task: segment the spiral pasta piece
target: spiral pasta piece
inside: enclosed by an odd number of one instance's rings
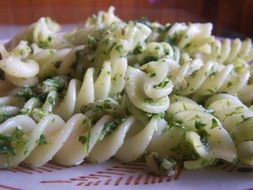
[[[25,157],[18,151],[18,145],[14,144],[13,148],[16,154],[15,156],[9,152],[1,158],[1,167],[11,167],[16,166],[20,163],[23,162],[33,167],[39,167],[51,160],[59,164],[66,165],[76,165],[81,163],[86,157],[93,162],[102,162],[107,160],[114,156],[123,161],[133,161],[140,157],[145,151],[154,133],[158,126],[166,124],[164,120],[163,121],[157,117],[153,118],[144,128],[130,134],[127,133],[134,125],[135,121],[132,116],[122,120],[115,119],[109,115],[102,116],[97,122],[93,123],[91,121],[86,115],[80,114],[75,114],[65,123],[59,116],[52,114],[48,114],[41,119],[37,124],[28,116],[24,116],[20,115],[7,120],[6,122],[1,125],[6,127],[1,128],[2,134],[8,137],[15,135],[13,130],[11,131],[7,128],[10,123],[24,117],[26,122],[20,126],[20,131],[25,132],[24,134],[32,134],[29,136],[20,136],[20,142],[26,141],[26,146],[30,145]],[[6,157],[12,161],[6,165],[7,161],[2,159]],[[17,155],[20,159],[14,163],[12,160],[16,159]],[[33,124],[29,129],[27,129],[29,122]],[[10,139],[12,144],[13,139]]]
[[[214,38],[211,34],[212,30],[213,27],[211,23],[207,23],[203,24],[199,23],[188,23],[190,24],[182,23],[173,23],[175,24],[167,25],[165,29],[166,33],[163,37],[163,41],[167,41],[178,46],[182,51],[186,52],[191,55],[195,55],[196,53],[201,52],[207,53],[210,52],[211,47],[210,42],[211,42],[215,39]]]
[[[208,96],[217,93],[222,92],[226,92],[232,94],[240,93],[242,91],[248,86],[247,84],[251,73],[247,70],[243,72],[235,72],[235,65],[231,64],[225,66],[213,61],[209,61],[205,63],[200,59],[194,59],[193,61],[189,60],[184,62],[178,69],[176,73],[177,78],[171,79],[175,87],[175,92],[181,95],[185,95],[192,96],[197,100],[202,97]]]
[[[103,11],[99,11],[97,15],[93,15],[87,19],[83,27],[78,28],[71,32],[66,33],[64,36],[65,39],[70,42],[74,45],[79,45],[87,43],[88,36],[93,33],[95,33],[99,30],[102,30],[106,28],[112,24],[115,23],[121,22],[121,19],[117,17],[114,13],[115,9],[114,7],[109,7],[108,11],[107,12]]]
[[[252,140],[253,136],[253,129],[252,125],[253,119],[253,112],[246,106],[236,97],[228,94],[220,94],[213,96],[206,101],[208,108],[214,109],[214,114],[223,124],[226,129],[231,135],[236,145],[239,159],[243,164],[253,165],[253,146],[252,148],[253,142]]]
[[[156,62],[150,62],[142,66],[142,70],[129,66],[126,73],[126,91],[129,98],[132,103],[138,108],[146,112],[153,113],[158,113],[163,112],[168,109],[170,103],[168,95],[172,92],[173,88],[173,84],[167,77],[170,68],[169,65],[173,65],[174,61],[170,62],[170,60],[164,59],[165,60],[160,60]],[[147,73],[144,72],[145,69]]]
[[[100,74],[96,76],[94,68],[89,68],[85,74],[82,83],[76,79],[71,79],[66,88],[64,87],[66,83],[65,79],[60,77],[46,80],[42,83],[44,85],[39,84],[36,89],[43,92],[37,95],[30,89],[23,89],[22,96],[31,96],[28,101],[23,104],[22,113],[26,113],[30,116],[35,108],[40,108],[46,112],[51,112],[55,113],[61,117],[65,120],[68,120],[73,114],[77,112],[81,112],[81,108],[85,108],[85,106],[89,106],[90,103],[94,103],[95,101],[102,100],[100,107],[106,106],[114,100],[108,98],[121,93],[123,91],[125,84],[125,76],[127,68],[127,60],[123,58],[114,63],[110,62],[105,62],[102,68]],[[59,98],[60,95],[57,91],[59,88],[65,91],[63,98]],[[46,94],[46,98],[41,101],[40,96],[45,96]],[[9,106],[12,104],[5,104],[5,106]]]
[[[225,64],[229,64],[233,63],[238,69],[243,69],[247,68],[249,62],[253,60],[253,50],[252,43],[251,39],[246,39],[242,41],[238,38],[233,40],[227,38],[222,40],[218,39],[211,43],[211,51],[210,53],[205,55],[204,58],[208,60],[214,60],[220,63]]]
[[[230,136],[221,123],[204,108],[188,98],[177,96],[171,96],[171,105],[167,112],[167,120],[172,122],[170,128],[168,128],[154,139],[149,148],[149,150],[155,151],[162,155],[168,155],[177,159],[185,160],[184,165],[186,168],[191,169],[202,168],[211,164],[212,164],[215,159],[222,159],[231,162],[235,161],[237,157],[235,146]],[[162,148],[166,145],[166,149]]]
[[[2,60],[0,60],[0,69],[4,71],[5,75],[6,78],[12,83],[17,86],[30,86],[35,84],[39,81],[38,80],[36,76],[39,72],[39,66],[37,62],[33,60],[28,58],[28,57],[31,52],[31,50],[27,43],[29,42],[25,41],[21,41],[12,51],[7,53],[7,52],[2,56]]]
[[[51,18],[47,17],[41,17],[38,21],[34,23],[29,26],[23,31],[19,33],[11,40],[6,44],[7,49],[11,50],[17,46],[20,42],[21,41],[27,41],[36,43],[36,44],[42,48],[47,48],[49,47],[59,49],[61,48],[70,46],[70,45],[67,41],[60,37],[57,33],[60,29],[60,25],[52,20]]]

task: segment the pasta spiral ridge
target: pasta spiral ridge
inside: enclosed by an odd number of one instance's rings
[[[91,162],[102,162],[107,160],[114,156],[120,160],[128,162],[135,160],[143,154],[147,148],[155,131],[158,127],[166,124],[166,122],[158,117],[153,117],[146,126],[138,131],[132,131],[130,135],[128,133],[134,125],[138,125],[132,116],[119,120],[110,115],[105,115],[98,119],[98,121],[94,122],[88,117],[85,115],[80,113],[72,116],[66,123],[58,116],[53,114],[49,114],[43,117],[37,124],[28,115],[20,115],[10,118],[1,125],[1,134],[10,136],[15,135],[15,128],[23,135],[20,135],[20,142],[25,142],[23,146],[19,147],[17,144],[13,144],[15,152],[15,155],[9,152],[5,154],[0,154],[1,162],[1,167],[14,167],[23,162],[33,167],[39,167],[51,160],[59,164],[66,165],[77,165],[84,161],[84,158],[88,157]],[[18,128],[14,125],[17,121],[21,122]]]
[[[204,108],[189,98],[172,95],[171,100],[171,105],[167,111],[167,115],[166,120],[169,122],[170,126],[164,133],[156,138],[150,146],[150,150],[155,151],[162,155],[168,155],[173,158],[174,157],[185,161],[184,166],[189,169],[193,169],[202,168],[212,164],[217,159],[222,159],[232,163],[236,160],[237,156],[235,147],[231,137],[219,121],[219,120],[212,115]],[[166,145],[166,149],[163,149],[164,145]]]
[[[47,48],[52,47],[50,48],[60,49],[64,47],[68,47],[72,46],[65,40],[61,37],[59,36],[58,32],[59,32],[61,28],[59,24],[53,21],[51,18],[47,17],[41,17],[38,21],[34,23],[29,26],[23,31],[19,33],[11,40],[6,44],[7,49],[11,50],[17,46],[22,40],[28,41],[32,43],[35,43],[42,48]]]
[[[127,68],[127,60],[124,58],[120,58],[117,62],[113,63],[109,62],[105,62],[99,74],[96,77],[95,68],[89,68],[85,74],[82,83],[76,79],[72,79],[68,84],[65,94],[60,101],[58,92],[54,89],[48,92],[47,96],[43,105],[39,98],[33,97],[26,102],[23,107],[23,111],[30,113],[32,112],[34,108],[42,108],[43,111],[47,112],[51,112],[55,113],[61,117],[65,120],[67,120],[75,113],[81,111],[81,108],[85,106],[98,100],[106,99],[108,97],[120,94],[123,90],[125,85],[125,76]],[[61,79],[55,80],[45,80],[43,84],[50,85],[49,87],[44,87],[50,89],[50,87],[55,88],[60,85]],[[6,106],[11,106],[9,103],[5,103]]]
[[[174,88],[176,93],[182,95],[193,96],[193,98],[198,100],[199,98],[215,94],[215,93],[224,92],[232,94],[243,92],[246,87],[251,85],[248,85],[248,81],[250,76],[250,71],[246,70],[242,72],[235,71],[235,66],[232,64],[226,65],[226,66],[213,61],[209,61],[205,63],[205,62],[198,58],[193,60],[187,59],[181,64],[176,72],[176,77],[172,78],[173,83],[175,87]]]
[[[242,41],[242,40],[238,39],[238,38],[233,40],[231,39],[226,38],[221,40],[219,39],[215,39],[215,41],[211,43],[211,49],[210,53],[206,54],[204,54],[203,59],[208,60],[213,60],[223,64],[233,64],[239,69],[244,69],[248,67],[248,63],[253,60],[253,45],[251,39],[246,39]]]
[[[39,72],[39,66],[37,62],[29,58],[29,56],[31,53],[31,49],[28,45],[28,41],[20,41],[20,43],[13,49],[9,52],[7,52],[3,45],[0,51],[2,59],[0,61],[0,69],[4,72],[4,76],[6,80],[17,86],[30,86],[36,84],[38,81],[37,75]]]
[[[231,135],[236,145],[239,159],[243,164],[253,165],[253,122],[253,111],[242,103],[237,97],[227,94],[220,94],[212,96],[208,99],[206,103],[209,108],[214,110],[214,114],[221,122],[226,129]]]

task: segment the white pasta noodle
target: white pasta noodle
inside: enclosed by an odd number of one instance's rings
[[[156,133],[153,136],[147,150],[151,152],[156,152],[163,156],[168,156],[175,159],[185,160],[184,165],[186,169],[197,169],[205,167],[212,164],[217,159],[222,159],[231,162],[236,161],[237,155],[235,147],[231,137],[218,120],[218,119],[213,116],[204,108],[193,101],[187,98],[176,96],[172,96],[171,99],[172,102],[167,112],[168,116],[167,121],[172,123],[168,126],[164,125],[163,127],[158,128]],[[131,113],[135,115],[136,118],[138,118],[137,114],[131,110]],[[192,160],[188,158],[192,156]]]
[[[59,49],[61,48],[70,46],[70,44],[60,36],[56,33],[60,31],[60,25],[55,22],[50,19],[52,18],[45,17],[41,17],[38,21],[34,23],[29,26],[23,31],[19,33],[11,40],[6,44],[7,49],[12,49],[16,47],[20,42],[20,41],[24,40],[36,43],[37,44],[41,47],[43,48],[47,48],[49,47]]]
[[[246,106],[236,97],[228,94],[220,94],[214,96],[210,98],[207,102],[208,107],[214,110],[214,115],[222,122],[224,126],[231,135],[232,136],[237,148],[239,158],[241,162],[249,165],[253,165],[253,146],[252,148],[253,143],[252,139],[253,137],[253,129],[252,125],[253,119],[253,112]]]
[[[225,38],[226,39],[219,40],[221,39],[216,39],[215,41],[211,43],[211,52],[207,54],[206,54],[202,57],[207,60],[215,60],[220,63],[226,64],[230,64],[232,63],[237,67],[241,69],[248,66],[248,62],[252,61],[253,59],[253,47],[251,39],[247,39],[243,41],[242,42],[239,38],[233,40]]]
[[[201,59],[197,58],[197,59],[186,61],[175,71],[177,76],[175,79],[171,79],[175,87],[176,92],[181,95],[193,95],[197,99],[201,97],[210,95],[221,92],[225,92],[233,94],[239,93],[243,93],[243,91],[247,86],[250,75],[250,73],[248,70],[241,72],[237,72],[233,64],[230,64],[225,66],[216,62],[212,61],[208,61],[207,63],[203,62]]]
[[[7,79],[12,83],[17,86],[30,86],[36,84],[38,80],[36,77],[39,71],[39,66],[37,62],[33,60],[28,58],[28,57],[31,52],[31,50],[26,41],[20,41],[20,42],[11,52],[3,54],[3,58],[4,59],[0,60],[0,69],[1,69],[5,72],[6,76]]]

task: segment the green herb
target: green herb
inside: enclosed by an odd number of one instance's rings
[[[42,119],[49,114],[49,113],[40,108],[35,108],[32,112],[32,118],[36,121],[38,122]]]
[[[17,148],[21,149],[26,155],[27,149],[26,150],[28,142],[28,141],[22,129],[20,129],[16,127],[15,131],[10,135],[8,135],[0,134],[0,154],[7,154],[16,155],[16,152]]]
[[[122,118],[118,119],[114,119],[113,121],[108,121],[108,122],[104,124],[104,127],[102,132],[100,136],[101,141],[105,136],[106,136],[110,135],[120,124],[124,122],[124,119]]]
[[[156,103],[156,100],[153,99],[148,97],[146,97],[142,100],[144,100],[144,102],[149,104]]]
[[[218,127],[218,121],[214,118],[213,117],[211,125],[211,129]]]
[[[95,50],[97,46],[96,38],[90,35],[88,35],[88,49],[93,50]]]
[[[17,93],[17,96],[26,99],[24,100],[28,100],[33,97],[36,96],[35,89],[32,87],[23,87],[19,89]]]
[[[18,112],[21,114],[26,115],[30,115],[32,110],[28,108],[23,108]]]
[[[43,81],[43,82],[38,85],[37,85],[36,89],[37,93],[41,95],[45,95],[51,91],[61,91],[67,88],[68,82],[68,77],[64,76],[56,76],[51,79],[47,79]]]
[[[79,136],[79,142],[83,145],[85,145],[87,143],[87,139],[89,139],[85,136]]]
[[[119,52],[117,53],[121,54],[123,50],[123,46],[120,44],[119,44],[115,46],[115,49]]]
[[[38,46],[41,48],[48,48],[50,45],[49,41],[45,40],[47,41],[40,41],[38,42]]]
[[[212,89],[208,88],[207,91],[208,91],[212,94],[216,92]]]
[[[139,45],[138,45],[134,48],[133,53],[135,55],[142,53],[144,49],[143,46]]]
[[[198,130],[198,133],[200,137],[201,142],[206,146],[207,149],[208,146],[208,139],[210,135],[206,130]]]
[[[148,63],[152,61],[157,61],[158,59],[158,57],[154,56],[146,56],[145,58],[144,56],[144,60],[143,58],[142,64]]]
[[[36,142],[38,146],[39,146],[47,144],[46,138],[45,134],[41,134],[40,137]]]
[[[0,123],[2,123],[9,118],[15,116],[17,113],[18,115],[18,109],[16,107],[10,106],[0,106]]]
[[[233,86],[232,85],[232,82],[229,81],[226,86],[229,87]]]
[[[155,77],[156,75],[156,73],[152,73],[148,75],[151,77]]]
[[[195,121],[195,128],[198,130],[202,130],[206,125],[204,122],[200,121]]]
[[[52,41],[52,37],[50,36],[49,35],[47,39],[49,42]]]
[[[50,96],[48,97],[47,98],[48,102],[52,105],[55,105],[56,103],[56,101],[54,97]]]
[[[166,79],[160,83],[159,84],[154,86],[154,88],[163,88],[167,86],[170,82],[170,80],[168,79]]]

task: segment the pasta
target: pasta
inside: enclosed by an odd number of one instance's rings
[[[253,134],[252,122],[253,112],[238,99],[238,98],[228,94],[221,94],[213,96],[207,102],[208,107],[214,110],[214,115],[216,115],[223,124],[226,129],[232,136],[237,147],[238,155],[241,162],[252,166],[253,160],[253,154],[252,150],[253,150],[252,146],[253,142],[252,140]]]
[[[252,41],[249,39],[242,41],[238,38],[233,40],[229,39],[223,39],[223,41],[217,39],[213,42],[211,44],[211,51],[210,53],[205,55],[204,59],[210,60],[214,60],[220,63],[226,64],[230,64],[232,63],[239,69],[243,69],[243,68],[248,66],[248,62],[253,60],[253,52]]]
[[[65,166],[78,165],[85,160],[95,163],[101,163],[113,157],[123,162],[131,162],[138,159],[145,160],[149,169],[157,175],[174,175],[180,162],[187,169],[199,169],[214,165],[220,160],[235,164],[245,164],[253,166],[252,122],[253,114],[251,106],[253,98],[252,71],[252,43],[250,39],[243,40],[219,39],[212,35],[212,23],[168,23],[164,25],[143,19],[124,22],[114,14],[114,7],[110,7],[108,11],[102,11],[88,18],[83,26],[64,34],[60,34],[60,25],[51,19],[43,17],[28,27],[5,44],[0,44],[0,168],[16,167],[20,164],[25,164],[31,167],[39,167],[51,161]]]

